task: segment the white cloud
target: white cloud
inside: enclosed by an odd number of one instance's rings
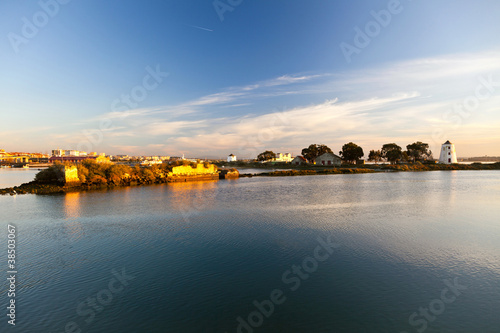
[[[154,136],[161,135],[175,135],[180,133],[184,131],[190,131],[206,127],[206,120],[196,120],[194,121],[175,121],[167,122],[169,121],[158,122],[154,122],[146,125],[139,128],[139,131],[143,133]]]
[[[470,147],[476,142],[500,148],[499,136],[495,134],[500,124],[498,101],[500,94],[500,87],[468,117],[462,119],[460,125],[456,126],[446,117],[457,103],[463,103],[464,99],[474,95],[480,76],[493,75],[495,83],[500,81],[500,52],[475,53],[406,61],[364,70],[332,74],[308,75],[288,75],[238,87],[233,87],[177,105],[148,108],[109,113],[91,120],[111,119],[114,125],[111,130],[103,132],[104,138],[103,144],[113,148],[125,145],[121,140],[127,141],[127,149],[139,145],[137,153],[152,154],[156,148],[173,155],[183,152],[201,156],[224,156],[231,152],[253,157],[264,149],[286,150],[297,153],[304,147],[312,143],[326,143],[336,151],[346,142],[353,141],[363,146],[367,155],[369,149],[378,149],[383,143],[396,142],[402,146],[418,140],[438,145],[433,138],[433,131],[437,128],[456,144]],[[272,105],[283,105],[283,96],[294,96],[286,101],[293,105],[279,111]],[[251,105],[252,113],[241,114],[239,110],[248,110]],[[463,151],[463,155],[474,155],[476,147],[474,151]],[[234,110],[227,107],[248,106]],[[499,150],[488,153],[500,155]],[[141,144],[135,144],[132,140],[140,140]]]

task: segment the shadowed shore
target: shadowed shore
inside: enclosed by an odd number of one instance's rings
[[[284,169],[289,169],[287,170],[283,170],[251,174],[247,173],[240,174],[240,177],[268,176],[300,176],[313,175],[336,174],[355,174],[364,173],[387,172],[398,172],[411,171],[415,172],[422,171],[441,171],[464,170],[500,170],[500,162],[489,164],[474,163],[469,165],[461,164],[453,164],[449,165],[443,164],[423,164],[418,162],[413,164],[401,164],[395,165],[385,164],[375,165],[377,164],[353,166],[332,167],[316,166],[302,166],[296,167],[288,165],[275,165],[275,168]]]

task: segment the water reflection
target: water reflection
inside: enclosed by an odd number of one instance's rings
[[[24,275],[20,299],[26,300],[20,332],[61,331],[68,319],[83,320],[74,312],[78,303],[106,287],[111,269],[125,267],[128,273],[140,276],[107,309],[94,326],[85,327],[85,332],[236,332],[236,317],[255,311],[252,301],[268,299],[270,290],[281,288],[288,293],[286,303],[276,308],[273,315],[266,319],[259,332],[395,332],[408,329],[408,316],[431,301],[442,288],[443,280],[456,277],[471,291],[447,309],[445,314],[429,325],[428,332],[494,332],[500,325],[500,319],[483,309],[499,309],[500,292],[498,285],[500,270],[499,174],[494,172],[410,172],[403,173],[272,178],[244,178],[232,181],[167,184],[45,196],[0,197],[5,218],[15,221],[21,232]],[[295,265],[301,265],[317,244],[317,238],[330,236],[341,245],[327,261],[320,263],[317,272],[302,281],[303,287],[292,293],[282,279],[283,272]]]
[[[78,192],[74,192],[70,193],[66,193],[62,198],[62,205],[65,216],[65,220],[64,227],[65,231],[73,240],[77,240],[82,237],[83,233],[83,228],[78,218],[80,217],[81,205],[80,201],[81,199],[81,194]]]
[[[76,218],[81,215],[80,214],[81,205],[80,204],[80,199],[81,195],[80,192],[69,192],[71,193],[66,193],[66,194],[63,198],[62,204],[63,206],[65,215],[67,219],[72,218]]]
[[[18,186],[24,183],[30,182],[35,179],[35,175],[40,171],[35,169],[11,168],[0,168],[0,189],[3,188]]]
[[[184,219],[188,222],[190,217],[203,211],[213,209],[216,205],[220,191],[217,181],[206,181],[202,182],[185,182],[169,183],[167,188],[169,193],[168,192],[169,201],[168,205],[173,206],[183,214]]]

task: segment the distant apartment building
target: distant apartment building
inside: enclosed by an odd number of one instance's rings
[[[71,150],[56,149],[52,151],[52,156],[49,158],[49,162],[53,163],[57,161],[59,162],[63,162],[78,163],[86,159],[94,160],[99,163],[104,162],[110,162],[110,158],[106,157],[105,153],[98,154],[95,152],[88,153],[83,151]]]
[[[140,164],[144,166],[150,165],[149,166],[157,164],[162,164],[163,162],[162,160],[158,159],[155,160],[151,159],[149,160],[147,159],[140,162]]]
[[[0,154],[0,162],[8,164],[14,164],[29,163],[31,157],[27,154],[23,153],[3,153],[5,154]]]
[[[37,153],[13,152],[6,152],[2,149],[0,152],[0,163],[5,164],[25,164],[33,162],[35,163],[46,162],[48,159],[48,155]]]
[[[123,161],[127,161],[131,159],[132,158],[128,155],[126,155],[120,154],[122,155],[117,155],[113,156],[112,160]]]
[[[64,153],[65,151],[61,149],[54,149],[56,150],[52,150],[52,156],[61,157],[59,156],[63,156],[66,154]]]
[[[60,162],[79,163],[85,160],[93,160],[99,163],[110,163],[110,159],[108,157],[99,155],[100,156],[53,156],[49,158],[49,162],[51,163]]]
[[[52,156],[60,157],[63,156],[87,156],[87,153],[82,151],[72,150],[55,149],[53,150],[52,151]]]
[[[76,150],[65,150],[64,153],[65,156],[80,156],[80,152]]]

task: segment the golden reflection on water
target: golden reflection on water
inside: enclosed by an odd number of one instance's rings
[[[217,185],[217,181],[204,181],[200,182],[182,182],[170,183],[168,184],[169,198],[171,205],[175,207],[185,214],[191,214],[199,211],[212,209],[216,204],[217,196],[219,189]]]
[[[80,192],[69,192],[71,193],[67,193],[64,197],[64,210],[66,218],[75,218],[79,216],[81,207],[80,202],[80,196],[81,196]]]
[[[208,188],[215,188],[217,184],[217,180],[210,180],[208,181],[186,182],[176,182],[168,183],[168,188],[174,190],[179,191],[192,190],[196,190]]]
[[[67,223],[64,224],[65,230],[70,235],[75,239],[79,239],[83,234],[83,230],[82,226],[78,220],[80,216],[81,206],[81,192],[71,192],[65,194],[63,201],[63,208],[65,215],[65,219]]]

